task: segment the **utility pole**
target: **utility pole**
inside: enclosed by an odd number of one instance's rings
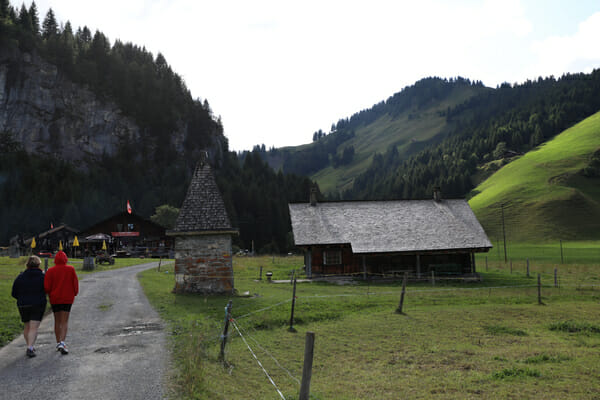
[[[506,239],[505,228],[504,209],[504,202],[501,206],[502,214],[502,229],[503,233],[504,251],[504,255],[505,265],[507,262],[507,256]]]

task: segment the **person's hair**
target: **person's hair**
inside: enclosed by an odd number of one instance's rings
[[[38,268],[41,264],[41,259],[37,256],[33,255],[28,258],[26,265],[29,268]]]

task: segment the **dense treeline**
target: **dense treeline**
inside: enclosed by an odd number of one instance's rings
[[[229,152],[224,159],[224,167],[220,169],[217,175],[217,182],[222,191],[223,196],[232,224],[240,229],[240,245],[250,250],[253,242],[256,250],[272,253],[277,253],[291,250],[294,246],[291,231],[291,225],[287,203],[292,202],[308,202],[310,189],[312,183],[309,179],[290,174],[285,174],[280,171],[276,172],[265,162],[258,151],[246,152],[241,163],[235,153]]]
[[[93,33],[86,27],[74,29],[68,21],[64,25],[57,22],[51,8],[41,23],[34,1],[28,9],[24,4],[17,10],[6,0],[0,0],[0,41],[2,46],[26,52],[37,52],[47,60],[57,65],[59,73],[76,83],[89,88],[100,98],[115,102],[123,112],[136,120],[143,135],[139,142],[123,141],[115,155],[96,155],[99,160],[90,162],[83,168],[54,158],[25,153],[9,132],[0,132],[0,218],[0,243],[6,243],[12,235],[38,233],[62,222],[81,229],[124,209],[126,201],[130,200],[136,214],[149,218],[158,206],[165,204],[180,208],[201,150],[210,149],[212,163],[234,225],[241,229],[235,244],[243,248],[250,248],[253,242],[256,250],[290,251],[292,247],[288,238],[291,230],[287,206],[288,200],[306,200],[310,183],[307,179],[292,175],[277,174],[251,154],[241,162],[234,153],[230,154],[220,119],[214,117],[206,100],[193,99],[180,76],[174,72],[160,53],[155,57],[143,47],[117,41],[113,45],[100,30]],[[170,138],[171,134],[182,126],[185,130],[184,153],[178,152]],[[9,87],[18,84],[22,72],[11,70],[6,83]]]
[[[395,148],[391,148],[384,154],[374,156],[370,168],[355,180],[353,188],[343,194],[344,198],[424,198],[430,196],[434,187],[440,187],[447,196],[465,196],[474,186],[471,178],[475,173],[478,166],[497,158],[502,158],[505,152],[499,149],[510,150],[512,154],[528,151],[600,109],[600,69],[588,74],[566,75],[559,79],[549,78],[530,81],[517,85],[504,84],[492,91],[487,91],[471,98],[463,104],[447,110],[446,117],[449,126],[453,127],[447,138],[440,143],[429,147],[406,159],[402,159]]]

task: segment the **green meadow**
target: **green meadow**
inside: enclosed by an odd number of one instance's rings
[[[469,203],[488,234],[492,238],[502,238],[504,234],[509,240],[531,243],[564,240],[598,240],[600,233],[600,177],[590,173],[584,173],[585,169],[591,165],[593,157],[597,157],[600,150],[600,113],[596,113],[558,135],[538,148],[507,164],[478,186],[474,191]]]
[[[302,257],[234,257],[236,296],[175,295],[171,293],[174,283],[172,267],[148,270],[140,274],[140,280],[151,302],[169,325],[174,366],[170,381],[178,399],[279,399],[278,389],[286,399],[298,398],[303,362],[306,331],[316,333],[311,388],[311,399],[375,399],[408,398],[414,399],[529,398],[593,399],[600,397],[598,351],[600,344],[600,260],[584,264],[530,263],[530,277],[521,263],[515,262],[512,270],[502,261],[477,259],[482,282],[468,282],[459,280],[408,282],[402,314],[395,313],[400,300],[401,281],[358,281],[341,284],[321,282],[298,282],[292,332],[290,326],[292,295],[291,275],[302,279]],[[223,363],[218,360],[225,317],[224,310],[229,299],[233,302],[232,317]],[[538,302],[537,274],[541,277],[541,306]],[[269,283],[264,276],[271,271],[277,283]],[[558,285],[553,284],[556,268]]]

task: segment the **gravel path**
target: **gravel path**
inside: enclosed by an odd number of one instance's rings
[[[157,266],[158,262],[141,265],[91,274],[80,280],[80,293],[76,298],[70,315],[69,326],[66,342],[71,354],[63,355],[55,351],[54,322],[52,314],[46,316],[42,322],[36,345],[37,358],[28,359],[25,355],[25,343],[22,335],[11,343],[0,349],[0,399],[104,399],[164,399],[167,391],[163,389],[163,378],[168,364],[168,355],[162,321],[146,299],[136,277],[137,272]]]

